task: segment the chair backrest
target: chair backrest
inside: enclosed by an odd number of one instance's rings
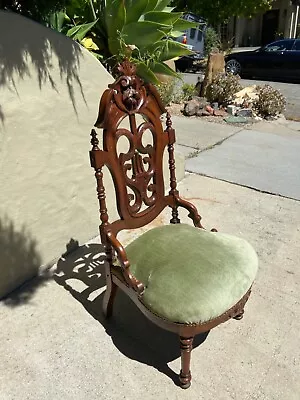
[[[166,130],[164,130],[161,121],[161,116],[166,110],[155,87],[151,84],[145,84],[136,74],[136,67],[126,60],[118,68],[120,76],[103,94],[100,102],[99,113],[95,126],[103,129],[103,148],[100,149],[96,131],[93,129],[91,134],[92,138],[91,143],[93,147],[90,153],[91,165],[96,170],[97,189],[100,206],[100,216],[103,229],[110,229],[116,234],[121,230],[141,227],[155,219],[165,207],[174,205],[173,196],[177,192],[176,187],[174,152],[175,134],[169,114],[167,114]],[[117,206],[120,219],[111,223],[108,218],[102,168],[106,165],[110,171],[115,187]],[[166,196],[163,175],[163,156],[166,146],[168,146],[170,175],[170,192]],[[126,137],[129,143],[129,149],[127,153],[118,153],[118,142],[121,137]],[[144,141],[148,130],[151,135],[150,143]],[[124,125],[124,119],[128,119],[128,130]],[[136,121],[142,118],[140,125]]]

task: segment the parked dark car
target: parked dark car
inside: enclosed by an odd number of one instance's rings
[[[237,74],[243,77],[245,77],[279,78],[285,80],[300,80],[300,39],[283,39],[271,43],[256,50],[252,51],[244,51],[232,53],[225,57],[226,67],[226,72],[228,73]]]
[[[199,66],[198,62],[205,57],[200,53],[195,52],[191,54],[186,56],[181,57],[177,60],[175,62],[176,71],[181,73],[188,72],[196,72],[199,70]]]

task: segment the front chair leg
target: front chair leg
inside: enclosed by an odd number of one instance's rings
[[[111,317],[113,309],[113,305],[115,297],[117,292],[118,287],[112,280],[110,275],[108,278],[107,276],[106,283],[107,285],[103,300],[103,311],[105,318],[107,318]]]
[[[181,360],[181,369],[179,377],[180,384],[181,388],[186,389],[190,387],[192,378],[191,375],[190,367],[191,353],[193,346],[193,341],[194,337],[187,338],[181,337],[180,338]]]

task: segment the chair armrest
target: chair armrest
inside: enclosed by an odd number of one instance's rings
[[[124,247],[116,237],[111,231],[107,231],[106,234],[109,241],[114,250],[116,251],[119,262],[120,261],[124,278],[127,284],[131,287],[140,295],[142,295],[145,289],[144,284],[135,278],[134,276],[130,271],[130,263],[127,257],[127,255]]]
[[[204,229],[200,221],[201,221],[201,217],[198,212],[196,207],[193,204],[186,200],[182,199],[179,195],[175,195],[175,200],[177,205],[184,208],[189,212],[188,217],[192,219],[195,227],[201,228]]]
[[[184,208],[189,211],[188,217],[192,219],[195,227],[206,229],[202,226],[201,222],[201,218],[202,219],[198,212],[197,208],[191,203],[189,201],[182,199],[179,195],[175,195],[176,204],[179,206]],[[216,228],[213,228],[212,227],[211,232],[218,232]]]

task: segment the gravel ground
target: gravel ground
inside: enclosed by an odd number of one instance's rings
[[[257,122],[255,120],[248,123],[229,123],[225,121],[223,117],[211,116],[204,116],[200,117],[196,116],[187,117],[182,114],[182,111],[184,107],[184,103],[179,104],[175,104],[173,103],[168,107],[167,108],[171,115],[179,116],[190,119],[201,119],[202,121],[209,122],[217,123],[225,125],[232,125],[238,127],[243,127],[248,128],[246,127],[251,126]]]

